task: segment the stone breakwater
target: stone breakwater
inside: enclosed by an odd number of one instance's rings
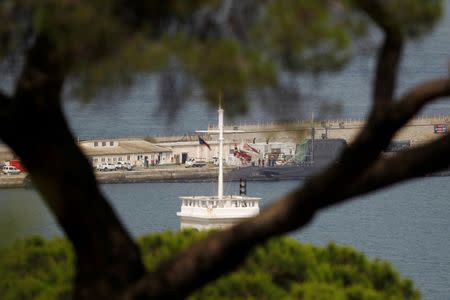
[[[317,139],[325,138],[332,139],[345,139],[349,144],[363,128],[366,121],[365,119],[337,119],[335,120],[318,120],[313,123],[307,120],[282,122],[256,123],[250,123],[226,126],[224,130],[242,130],[242,133],[225,134],[227,140],[243,140],[261,142],[265,141],[272,142],[297,142],[300,140],[311,137],[311,128],[314,127],[314,137]],[[412,146],[422,144],[443,135],[435,133],[435,125],[446,125],[450,128],[450,116],[444,115],[440,116],[421,116],[413,119],[404,126],[395,136],[393,140],[409,140]],[[159,141],[170,137],[158,137]],[[214,126],[209,126],[209,129],[218,129]]]

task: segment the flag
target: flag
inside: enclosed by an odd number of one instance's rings
[[[211,150],[210,145],[203,139],[199,136],[198,135],[198,140],[200,145],[204,145],[210,150]]]
[[[259,153],[259,151],[255,148],[249,145],[250,144],[245,144],[243,147],[243,149],[255,152],[255,153]]]

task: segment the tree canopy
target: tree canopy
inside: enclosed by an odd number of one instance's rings
[[[365,255],[356,251],[349,247],[338,246],[332,243],[323,248],[300,243],[289,238],[276,238],[253,250],[242,265],[235,271],[207,285],[189,297],[191,299],[303,299],[307,300],[322,299],[350,299],[371,300],[394,299],[411,300],[419,299],[419,293],[410,280],[401,278],[398,272],[387,262],[376,259],[369,260]],[[5,300],[22,299],[69,299],[72,292],[72,281],[75,273],[73,251],[68,241],[60,238],[48,240],[36,237],[18,241],[8,248],[0,250],[0,267],[2,274],[0,281],[0,293]],[[183,231],[177,233],[165,232],[142,236],[138,241],[144,263],[149,271],[153,270],[163,261],[185,249],[198,240],[205,237],[209,233],[194,231]]]
[[[52,54],[53,58],[61,60],[71,79],[74,92],[83,99],[90,99],[99,91],[127,84],[138,74],[161,71],[168,67],[178,66],[178,76],[186,76],[190,85],[199,85],[206,100],[215,106],[219,90],[224,93],[226,111],[230,114],[246,112],[249,108],[248,92],[264,89],[276,90],[284,87],[279,76],[285,72],[303,72],[316,73],[341,70],[357,52],[358,42],[370,32],[369,20],[358,7],[358,1],[301,0],[263,1],[221,1],[207,0],[189,1],[175,0],[159,2],[98,0],[84,2],[47,0],[43,1],[17,0],[5,0],[0,5],[0,18],[7,21],[0,25],[0,54],[22,56],[30,43],[38,36],[45,36],[55,49]],[[395,0],[386,4],[387,11],[396,17],[391,21],[407,36],[413,38],[428,32],[439,18],[442,10],[442,1],[416,1]],[[408,10],[398,9],[408,5]],[[183,88],[188,93],[190,89]]]

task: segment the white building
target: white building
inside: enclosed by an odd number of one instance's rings
[[[100,139],[98,140],[88,140],[79,142],[79,145],[84,154],[90,158],[92,163],[94,166],[100,163],[105,162],[115,163],[119,161],[128,162],[133,165],[138,166],[145,166],[157,164],[164,164],[175,163],[170,149],[156,145],[142,139]]]
[[[216,158],[219,156],[219,145],[218,141],[205,141],[210,145],[211,150],[205,145],[201,144],[197,141],[178,141],[174,142],[166,142],[155,144],[170,150],[174,158],[175,163],[179,163],[183,164],[189,159],[193,158],[198,161],[212,162]],[[230,156],[227,154],[234,154],[234,149],[235,143],[228,142],[224,142],[224,158],[226,163],[229,163]]]

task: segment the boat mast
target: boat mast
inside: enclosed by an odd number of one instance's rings
[[[218,117],[219,136],[219,164],[218,185],[218,198],[220,201],[223,197],[223,139],[224,141],[223,134],[223,114],[224,110],[222,108],[220,103],[219,106],[218,112],[219,118]]]

